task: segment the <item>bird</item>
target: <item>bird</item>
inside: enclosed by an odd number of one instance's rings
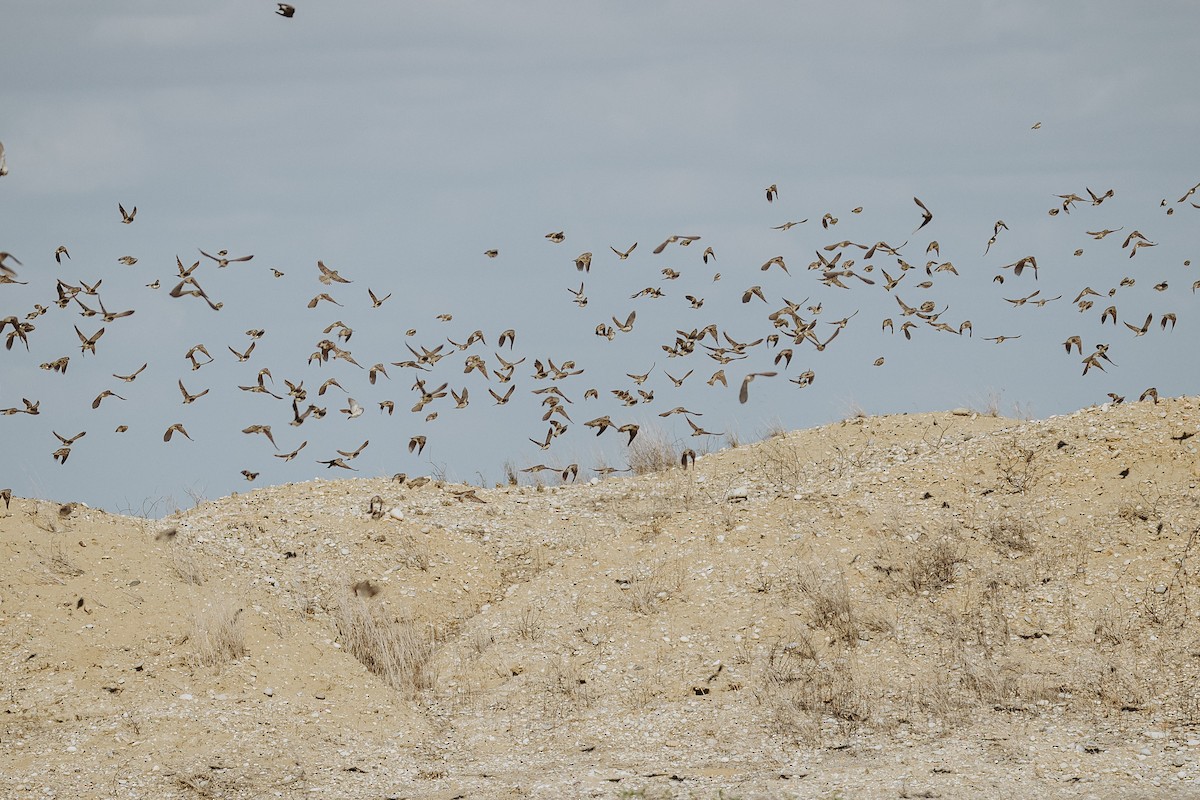
[[[746,375],[741,385],[739,396],[739,403],[744,404],[748,401],[748,392],[750,383],[757,377],[773,377],[777,375],[777,372],[760,372],[756,373],[750,373]]]
[[[248,360],[256,346],[256,342],[252,341],[249,346],[243,353],[236,350],[232,346],[227,346],[227,349],[237,358],[238,362],[244,362]]]
[[[348,403],[348,407],[344,409],[340,409],[340,412],[346,414],[348,419],[354,419],[361,416],[364,412],[364,408],[352,397],[349,397],[347,401]]]
[[[741,301],[744,304],[749,303],[753,297],[757,297],[764,302],[767,302],[762,290],[761,286],[756,285],[750,287],[742,294]]]
[[[590,252],[584,252],[577,256],[574,262],[577,270],[583,272],[583,271],[590,272],[590,268],[592,260],[592,253]]]
[[[232,263],[249,261],[255,257],[251,255],[242,257],[230,258],[227,250],[219,250],[217,255],[214,256],[200,249],[201,254],[218,263],[217,264],[218,268],[223,268],[227,267]]]
[[[499,253],[499,249],[490,249],[484,251],[484,255],[490,258],[494,258],[498,257]]]
[[[702,237],[691,235],[671,235],[662,243],[653,250],[654,255],[662,253],[669,244],[678,243],[682,246],[688,246],[694,241],[698,240]]]
[[[773,202],[778,195],[778,190],[776,184],[772,184],[764,190],[766,194],[766,198],[768,202]]]
[[[336,450],[339,454],[348,460],[352,460],[362,453],[369,444],[369,440],[366,440],[353,451],[348,451]]]
[[[933,215],[921,200],[914,196],[913,200],[923,213],[923,218],[921,223],[914,231],[914,233],[920,230],[932,221]]]
[[[167,442],[171,441],[173,434],[177,432],[190,440],[191,438],[181,423],[175,423],[168,427],[163,436],[163,441]]]
[[[102,327],[90,337],[86,337],[75,325],[75,330],[81,343],[81,352],[85,353],[90,352],[94,355],[96,354],[96,343],[103,335],[106,329]]]
[[[368,292],[373,308],[378,308],[393,295],[389,293],[381,299],[369,287]]]
[[[422,454],[427,441],[427,438],[423,435],[418,435],[411,438],[408,444],[408,450],[411,454],[415,451],[418,456]]]
[[[97,409],[101,405],[102,401],[108,397],[115,397],[121,400],[127,399],[109,390],[104,390],[92,401],[92,408]]]
[[[0,177],[6,176],[9,172],[6,161],[4,146],[2,142],[0,142]],[[8,498],[6,498],[6,509],[8,504]]]
[[[127,212],[123,205],[119,204],[119,209],[122,216],[122,224],[131,224],[136,216],[138,208],[134,206],[131,212]]]
[[[54,256],[57,263],[61,264],[61,261],[64,256],[70,260],[70,255],[66,246],[60,244],[56,249]]]
[[[718,436],[725,435],[722,433],[716,433],[707,431],[694,423],[689,417],[685,416],[684,418],[693,431],[692,436],[698,436],[709,435]]]
[[[275,13],[283,17],[288,18],[294,17],[296,9],[292,5],[284,3],[277,3],[278,8]]]
[[[619,260],[626,260],[632,252],[637,246],[637,242],[634,242],[631,246],[624,251],[617,250],[615,247],[610,246],[610,249],[618,256]]]
[[[299,447],[289,453],[281,454],[274,454],[276,458],[279,458],[285,462],[293,460],[299,453],[302,450],[307,446],[308,443],[306,439]]]
[[[279,449],[272,436],[271,425],[253,424],[243,429],[241,433],[248,434],[261,433],[267,437],[267,438],[276,449]]]
[[[15,278],[17,273],[5,264],[5,261],[10,260],[19,266],[23,266],[22,262],[10,253],[6,252],[0,252],[0,275],[6,276],[10,278]]]
[[[331,285],[335,282],[346,284],[353,282],[339,275],[338,270],[334,270],[324,265],[323,261],[317,260],[317,266],[321,274],[318,279],[322,284]]]
[[[633,423],[628,423],[617,427],[617,431],[621,433],[626,433],[630,436],[627,442],[627,446],[632,444],[632,443],[640,431],[640,425]]]
[[[544,238],[554,243],[561,243],[565,240],[565,236],[563,231],[546,234]]]

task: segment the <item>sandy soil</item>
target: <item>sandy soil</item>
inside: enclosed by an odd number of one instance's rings
[[[275,486],[210,502],[160,521],[118,516],[64,502],[15,498],[0,516],[0,634],[4,712],[0,724],[0,796],[164,798],[767,797],[1194,797],[1200,770],[1200,587],[1194,585],[1200,516],[1197,398],[1089,408],[1070,416],[1027,422],[962,412],[854,419],[701,456],[690,469],[672,468],[587,483],[486,489],[372,478]]]

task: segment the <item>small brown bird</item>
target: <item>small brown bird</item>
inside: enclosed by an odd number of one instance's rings
[[[274,454],[276,457],[281,459],[286,462],[294,459],[299,453],[302,450],[307,446],[308,443],[306,439],[300,446],[290,453],[282,454]]]
[[[654,249],[653,254],[661,254],[669,244],[677,243],[681,246],[687,246],[701,238],[700,236],[676,235],[672,235]]]
[[[1143,392],[1139,397],[1139,402],[1145,401],[1147,398],[1151,398],[1156,405],[1159,403],[1159,396],[1156,387],[1150,387]]]
[[[136,216],[138,208],[134,206],[131,212],[127,212],[123,205],[119,204],[119,209],[122,216],[122,224],[131,224]]]
[[[593,256],[590,251],[579,254],[574,261],[577,271],[583,271],[590,272],[590,268]]]
[[[393,295],[389,293],[381,299],[369,288],[368,293],[372,303],[372,308],[378,308]]]
[[[104,334],[106,328],[102,327],[90,337],[85,337],[76,325],[75,330],[81,343],[81,352],[85,353],[90,352],[94,355],[96,354],[96,343]]]
[[[358,597],[365,599],[369,599],[379,594],[381,590],[376,586],[366,579],[355,583],[351,587],[351,591]]]
[[[561,243],[565,240],[565,236],[563,231],[546,234],[544,238],[554,243]]]
[[[6,509],[9,509],[12,497],[12,491],[10,488],[6,488],[0,491],[0,498],[4,501]]]
[[[776,184],[772,184],[765,189],[766,194],[766,198],[768,202],[773,202],[778,195],[778,190]]]
[[[296,10],[294,6],[284,3],[277,3],[277,7],[276,14],[286,18],[293,18]]]
[[[741,301],[744,304],[749,303],[753,297],[757,297],[764,302],[767,302],[763,293],[761,286],[756,285],[749,288],[742,294]]]
[[[115,397],[120,400],[124,400],[126,399],[109,390],[104,390],[92,401],[92,408],[97,409],[101,405],[102,401],[108,397]]]
[[[416,435],[418,436],[413,436],[408,444],[408,450],[411,454],[415,450],[417,455],[421,455],[428,439],[423,435]]]
[[[332,269],[324,265],[323,261],[317,260],[317,266],[321,274],[318,279],[322,284],[329,285],[335,282],[346,284],[353,282],[340,276],[337,270]]]
[[[707,435],[720,436],[725,434],[721,433],[709,432],[694,423],[690,418],[685,416],[684,418],[693,431],[692,436],[702,436]]]
[[[54,253],[56,262],[57,263],[61,264],[61,260],[64,256],[70,260],[70,255],[65,245],[59,245]]]
[[[626,250],[622,252],[611,246],[610,249],[618,256],[619,260],[626,260],[637,246],[637,241]]]
[[[777,372],[760,372],[756,373],[750,373],[746,375],[741,385],[739,396],[739,403],[744,404],[748,401],[748,391],[750,383],[757,377],[773,377],[777,375]]]
[[[306,306],[310,309],[315,308],[319,302],[324,301],[332,303],[340,307],[343,305],[335,300],[327,293],[320,293],[312,298]]]
[[[631,444],[638,434],[640,430],[640,426],[633,423],[630,423],[617,427],[618,432],[630,434],[627,442],[627,446]]]
[[[227,268],[231,263],[244,262],[251,260],[255,257],[252,255],[242,257],[230,258],[226,249],[219,250],[216,256],[209,254],[201,249],[199,252],[217,263],[218,268]]]
[[[166,430],[163,436],[163,441],[167,442],[171,441],[173,434],[177,432],[181,434],[185,437],[191,440],[190,436],[186,431],[181,423],[174,423]]]
[[[275,442],[272,435],[271,426],[259,424],[253,424],[242,430],[243,434],[249,434],[260,433],[266,436],[273,446],[278,450],[278,446]]]
[[[495,249],[484,250],[484,255],[490,258],[496,258],[499,254],[499,250]]]
[[[923,212],[923,218],[921,223],[914,231],[914,233],[920,230],[932,221],[933,215],[921,200],[914,196],[913,200]]]
[[[248,481],[252,482],[258,477],[260,473],[256,472],[251,472],[248,470],[242,470],[241,473],[244,478]]]

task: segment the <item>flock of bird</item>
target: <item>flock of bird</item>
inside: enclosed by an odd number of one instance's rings
[[[722,436],[702,423],[703,411],[680,404],[663,411],[656,395],[688,391],[688,406],[698,399],[695,383],[736,390],[739,403],[748,403],[755,381],[788,380],[802,390],[817,380],[814,368],[801,369],[807,352],[824,353],[853,325],[869,325],[889,336],[945,335],[974,338],[972,320],[948,315],[949,307],[930,297],[936,285],[957,279],[960,268],[943,257],[938,240],[912,241],[934,222],[935,213],[915,196],[910,240],[898,243],[841,240],[819,245],[807,264],[779,254],[759,265],[757,272],[800,287],[890,294],[891,314],[870,324],[856,310],[835,320],[823,318],[824,304],[790,300],[759,284],[736,287],[730,294],[751,310],[761,307],[760,326],[748,335],[712,324],[679,326],[647,370],[624,373],[629,382],[602,390],[588,385],[587,368],[573,361],[516,352],[519,331],[514,326],[490,335],[481,330],[418,344],[416,328],[406,330],[406,342],[387,359],[371,364],[349,349],[354,329],[339,318],[325,327],[305,365],[263,365],[237,391],[273,400],[265,421],[237,429],[246,436],[260,436],[280,463],[298,459],[310,443],[304,432],[335,410],[334,418],[357,420],[369,411],[354,395],[375,394],[385,385],[409,387],[411,423],[419,425],[475,404],[506,406],[518,391],[531,393],[540,405],[527,441],[548,453],[574,425],[600,438],[610,431],[631,447],[642,430],[629,408],[649,409],[662,418],[682,417],[694,437]],[[0,315],[6,358],[20,358],[48,325],[72,325],[80,349],[41,362],[40,368],[66,377],[74,359],[102,357],[108,326],[127,325],[138,308],[109,309],[102,294],[103,278],[65,278],[72,253],[62,244],[43,258],[0,252]],[[266,330],[251,327],[237,345],[210,348],[201,341],[171,360],[189,365],[183,375],[147,358],[111,373],[114,383],[90,400],[91,409],[126,400],[121,388],[167,370],[179,390],[180,416],[161,433],[167,447],[189,439],[186,408],[205,401],[204,368],[218,359],[249,364]],[[144,285],[168,303],[197,303],[218,315],[225,303],[207,288],[218,276],[252,268],[254,256],[202,250],[190,265],[176,255],[173,275]],[[667,235],[647,256],[665,262],[658,271],[662,280],[630,295],[631,302],[647,303],[674,295],[684,314],[704,309],[705,297],[663,289],[688,271],[715,270],[719,254],[696,233]],[[1113,298],[1138,280],[1128,276],[1112,287],[1081,286],[1070,307],[1084,319],[1095,316],[1098,329],[1123,324],[1112,333],[1140,337],[1173,330],[1180,316],[1174,309],[1120,318]],[[344,308],[356,296],[367,314],[380,310],[393,295],[354,285],[355,277],[316,259],[307,309]],[[1028,255],[995,268],[993,280],[1010,306],[1042,309],[1065,300],[1065,295],[1045,296],[1039,286],[1039,258]],[[3,294],[3,284],[25,284],[26,268],[41,269],[43,265],[57,271],[42,300],[14,314]],[[1086,344],[1082,332],[1061,342],[1069,356],[1074,349],[1084,375],[1114,368],[1112,342]],[[588,309],[587,284],[601,259],[591,250],[561,260],[581,282],[565,287],[571,304]],[[1158,244],[1140,231],[1118,227],[1086,231],[1093,242],[1117,242],[1130,260]],[[605,314],[591,332],[609,343],[632,332],[639,321],[638,309]],[[1098,208],[1115,196],[1113,189],[1097,192],[1058,194],[1049,216],[1068,215],[1078,208]],[[42,403],[10,385],[0,390],[0,416],[40,415]],[[319,455],[313,462],[328,469],[358,471],[353,462],[371,445],[369,439]],[[64,465],[89,432],[66,435],[54,431],[49,456]],[[525,473],[551,472],[573,481],[580,473],[579,463],[534,463],[520,469]],[[337,363],[351,365],[309,387],[296,373],[314,368],[327,372]],[[371,413],[391,417],[409,401],[371,398]],[[998,219],[980,248],[985,258],[1010,229]],[[419,458],[430,443],[430,432],[423,430],[408,437],[407,452]],[[607,246],[618,264],[638,257],[636,243]],[[118,204],[116,224],[136,225],[138,206]],[[1018,331],[989,332],[979,338],[999,345],[1022,337]],[[821,235],[832,239],[839,220],[831,211],[818,220]],[[1199,183],[1173,204],[1160,203],[1168,216],[1182,203],[1200,209],[1192,200]],[[765,189],[765,202],[774,208],[782,193],[774,183]],[[568,241],[564,230],[543,237],[554,249]],[[810,221],[803,218],[770,227],[781,234]],[[721,286],[720,271],[691,285]],[[247,481],[257,481],[264,466],[240,470]],[[684,448],[679,457],[685,469],[696,456],[694,448]],[[1169,280],[1155,276],[1154,290],[1166,292]],[[1150,386],[1138,399],[1157,401],[1157,390]],[[501,258],[499,248],[482,252],[483,259]],[[601,464],[593,470],[603,475],[619,469]],[[139,262],[134,255],[118,259],[129,267]],[[455,315],[446,312],[433,318],[447,324]],[[0,144],[0,176],[8,171]],[[128,433],[131,422],[122,422],[114,433]],[[270,276],[282,279],[284,271],[270,266]],[[1112,403],[1126,400],[1122,395],[1109,393]]]

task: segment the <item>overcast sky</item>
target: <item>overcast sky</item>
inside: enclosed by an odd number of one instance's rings
[[[582,425],[603,414],[699,451],[725,446],[726,436],[694,436],[683,415],[657,416],[681,405],[703,429],[753,441],[770,429],[822,425],[862,409],[875,415],[989,405],[1044,418],[1154,387],[1164,396],[1197,393],[1197,194],[1178,202],[1200,179],[1197,35],[1200,11],[1193,3],[338,3],[298,1],[294,19],[276,16],[274,3],[225,0],[192,4],[23,2],[6,11],[0,59],[0,132],[11,174],[0,178],[0,250],[15,255],[18,284],[0,285],[0,312],[36,326],[0,355],[0,410],[38,401],[40,415],[0,415],[0,489],[152,515],[257,486],[327,477],[444,473],[450,480],[500,482],[506,465],[626,466],[625,436]],[[738,343],[781,334],[722,366],[699,344],[690,356],[668,356],[677,333],[712,325]],[[83,305],[137,313],[111,321],[55,305],[56,283],[102,285]],[[823,352],[771,324],[787,298],[822,342],[851,318]],[[567,430],[542,451],[545,387],[567,395]],[[448,395],[415,412],[414,378],[470,394],[466,409]],[[940,323],[972,322],[973,336],[942,332],[901,308],[932,301]],[[287,378],[328,414],[294,427]],[[497,353],[520,364],[508,384],[463,369],[472,354],[497,371]],[[213,302],[172,296],[178,256]],[[533,378],[533,360],[573,361],[584,373],[556,381]],[[848,290],[822,284],[817,253],[873,282],[844,277]],[[446,355],[425,374],[392,364],[413,358],[405,344]],[[360,363],[308,361],[322,338],[334,341]],[[280,400],[243,390],[267,367]],[[317,464],[371,441],[347,471]],[[1083,376],[1082,358],[1104,343],[1111,361]],[[215,361],[194,371],[184,353],[203,343]],[[655,397],[627,407],[611,391],[642,388]],[[255,258],[218,268],[198,250]],[[692,246],[652,250],[673,234],[701,236]],[[88,337],[103,327],[95,355],[82,353],[75,325]],[[318,259],[353,283],[321,285]],[[776,370],[754,381],[746,405],[736,399],[744,375]],[[229,351],[249,347],[248,329],[266,331],[244,363]],[[896,246],[900,255],[866,252],[845,242]],[[595,335],[637,311],[632,331]],[[241,433],[249,425],[271,425],[278,450],[261,435]],[[323,330],[338,320],[355,331],[347,342]],[[1100,293],[1084,311],[1072,300],[1087,286]],[[64,465],[51,455],[81,430]],[[177,381],[207,395],[184,405]],[[1135,229],[1155,246],[1122,248]],[[516,346],[497,348],[499,332],[516,329]],[[66,375],[38,366],[69,355]],[[488,393],[513,387],[511,402],[499,407]],[[321,291],[343,304],[305,307]],[[379,362],[389,372],[372,386],[366,371]],[[1038,271],[1004,268],[1034,255]],[[589,273],[574,267],[581,252],[594,254]],[[194,441],[162,434],[181,422]],[[428,437],[421,455],[407,451],[415,435]],[[934,216],[921,230],[917,196]],[[457,349],[478,328],[487,342]],[[730,387],[706,383],[722,367]],[[757,284],[767,300],[740,301]],[[348,395],[366,410],[349,420]],[[789,270],[759,268],[781,255]],[[328,377],[346,389],[316,393]],[[125,226],[117,204],[139,211]],[[294,461],[276,458],[308,441]],[[1063,210],[1060,194],[1085,198]],[[1062,343],[1081,336],[1082,355]],[[1100,317],[1115,304],[1119,325]],[[631,297],[653,287],[664,297]]]

